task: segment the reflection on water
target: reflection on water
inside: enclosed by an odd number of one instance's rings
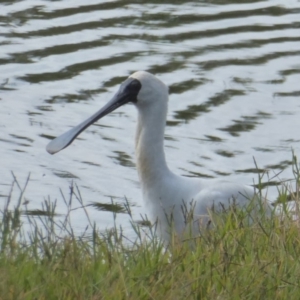
[[[165,140],[167,157],[170,168],[179,174],[207,178],[221,178],[251,184],[259,171],[281,172],[281,178],[290,178],[291,148],[300,156],[299,146],[300,104],[300,2],[296,0],[284,1],[246,1],[218,0],[206,2],[152,1],[146,3],[127,1],[105,1],[93,0],[86,4],[81,1],[29,1],[2,1],[0,5],[0,116],[1,176],[0,195],[7,196],[12,170],[22,182],[31,171],[31,180],[27,192],[32,212],[40,207],[39,203],[48,195],[58,200],[57,205],[62,213],[60,188],[67,193],[70,182],[76,181],[83,197],[88,203],[97,202],[109,205],[111,196],[123,201],[125,196],[134,204],[133,212],[136,218],[145,213],[135,168],[134,149],[134,131],[136,124],[136,112],[132,106],[123,107],[83,133],[72,146],[55,156],[48,155],[44,149],[49,140],[82,121],[109,100],[120,83],[131,73],[137,70],[146,70],[155,74],[170,87],[170,103]],[[101,213],[90,206],[88,210],[102,228],[112,225],[111,213],[102,209]],[[122,218],[121,223],[127,225],[128,218]],[[258,169],[253,165],[253,156],[258,164]],[[268,195],[276,197],[272,190]]]
[[[220,130],[228,131],[231,135],[235,136],[239,136],[241,132],[254,130],[257,125],[261,125],[263,123],[259,121],[259,120],[271,118],[271,114],[263,112],[258,111],[255,115],[256,116],[241,116],[241,120],[233,120],[234,124],[229,126],[225,128],[220,128]]]
[[[106,211],[116,213],[126,213],[126,208],[125,210],[124,205],[115,203],[106,203],[94,202],[89,205],[91,206],[98,210],[102,211]]]

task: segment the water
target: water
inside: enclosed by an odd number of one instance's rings
[[[0,155],[0,200],[4,201],[9,192],[13,171],[22,185],[30,171],[31,179],[25,195],[29,209],[36,210],[47,195],[58,200],[58,212],[65,213],[59,189],[67,195],[69,185],[73,180],[78,185],[85,203],[111,203],[111,198],[122,206],[125,195],[133,206],[134,219],[140,220],[140,214],[145,214],[135,166],[133,143],[136,123],[136,112],[133,106],[122,107],[87,130],[71,146],[55,156],[50,156],[44,149],[50,140],[90,116],[112,97],[118,86],[128,75],[137,70],[146,70],[153,73],[170,86],[170,100],[165,142],[168,164],[173,171],[181,175],[223,179],[250,184],[257,178],[253,157],[261,169],[268,169],[271,177],[282,170],[280,178],[291,178],[291,148],[300,156],[300,1],[226,1],[192,2],[172,1],[166,2],[148,1],[146,5],[138,1],[89,1],[88,5],[80,1],[53,1],[29,0],[25,1],[2,1],[0,5]],[[112,226],[112,213],[88,207],[91,217],[102,228]],[[80,229],[87,225],[82,212],[75,213],[75,224]],[[117,219],[125,228],[129,226],[128,219],[123,213]],[[272,200],[277,194],[271,188],[268,194]]]

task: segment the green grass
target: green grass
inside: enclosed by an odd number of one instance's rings
[[[55,204],[48,200],[43,203],[41,216],[30,213],[26,214],[26,206],[22,205],[27,182],[23,188],[14,176],[11,192],[7,198],[7,204],[3,210],[0,225],[0,299],[161,299],[299,299],[300,287],[300,245],[299,222],[287,217],[283,218],[260,218],[251,226],[246,226],[246,215],[233,209],[226,215],[214,215],[215,229],[204,231],[200,238],[188,238],[180,243],[174,235],[168,249],[154,237],[153,228],[148,231],[146,239],[142,227],[131,222],[137,238],[132,241],[128,240],[121,229],[116,227],[101,233],[86,215],[91,231],[78,236],[73,232],[70,216],[75,200],[85,210],[80,194],[76,186],[71,187],[70,199],[61,196],[68,209],[68,213],[62,222],[56,221]],[[290,199],[298,200],[299,173],[297,159],[293,156],[293,170],[297,187],[296,192],[291,193],[289,184],[278,188],[278,202],[284,202]],[[11,198],[15,190],[20,191],[16,206],[11,209]],[[260,176],[259,185],[264,181]],[[130,207],[125,206],[130,215]]]

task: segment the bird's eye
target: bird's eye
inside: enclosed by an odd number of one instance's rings
[[[141,88],[141,84],[139,80],[135,79],[130,83],[130,88],[133,92],[134,91],[138,92]]]
[[[135,87],[140,87],[140,85],[141,85],[139,81],[135,79],[135,81],[134,79],[131,83],[131,86],[137,88]]]

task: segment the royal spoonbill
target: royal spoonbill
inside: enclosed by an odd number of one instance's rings
[[[204,223],[209,220],[208,211],[212,209],[228,209],[232,203],[241,207],[246,207],[255,195],[255,191],[253,187],[220,180],[207,180],[178,176],[170,171],[165,160],[164,147],[164,134],[168,103],[168,87],[155,76],[145,71],[137,71],[122,83],[118,91],[105,106],[85,121],[54,139],[47,146],[47,150],[51,155],[70,145],[77,136],[89,126],[112,111],[125,104],[130,102],[134,104],[138,111],[138,121],[135,144],[137,168],[142,189],[144,201],[149,211],[149,216],[152,221],[157,221],[159,235],[164,239],[169,239],[170,219],[174,230],[179,234],[183,233],[186,226],[186,220],[184,213],[193,206],[193,226],[199,227],[199,223]],[[257,198],[256,201],[270,212],[271,206],[262,199]]]

